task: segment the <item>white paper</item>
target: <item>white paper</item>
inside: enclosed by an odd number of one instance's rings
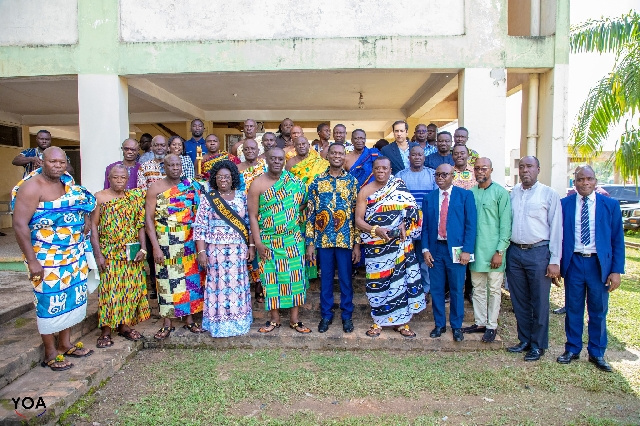
[[[453,263],[460,263],[460,256],[462,252],[462,246],[457,246],[459,247],[452,247],[452,253]],[[470,254],[470,258],[469,262],[474,262],[475,258],[474,254]]]

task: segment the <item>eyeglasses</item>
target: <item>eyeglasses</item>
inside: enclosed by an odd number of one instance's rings
[[[479,171],[486,172],[490,170],[490,168],[486,166],[482,167],[480,167],[476,166],[475,168],[474,166],[474,171]]]
[[[436,172],[435,175],[436,178],[440,177],[441,178],[446,178],[453,173],[443,172]]]

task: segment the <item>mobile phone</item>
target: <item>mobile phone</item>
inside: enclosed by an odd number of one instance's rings
[[[397,238],[400,236],[400,230],[401,229],[397,228],[395,229],[394,229],[387,231],[387,236],[392,239]]]

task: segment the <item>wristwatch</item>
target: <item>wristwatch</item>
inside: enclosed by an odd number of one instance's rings
[[[504,252],[503,250],[496,250],[496,253],[500,255],[501,256],[503,256]]]

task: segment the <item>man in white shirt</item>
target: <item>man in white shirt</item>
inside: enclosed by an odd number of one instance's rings
[[[508,352],[517,353],[525,352],[524,361],[538,361],[548,347],[549,299],[551,282],[560,276],[560,264],[562,245],[562,213],[559,195],[549,187],[537,181],[540,170],[539,160],[533,156],[522,157],[519,163],[519,175],[521,183],[515,186],[511,193],[512,215],[512,226],[511,243],[507,251],[506,270],[512,302],[517,322],[519,344],[508,348]]]

